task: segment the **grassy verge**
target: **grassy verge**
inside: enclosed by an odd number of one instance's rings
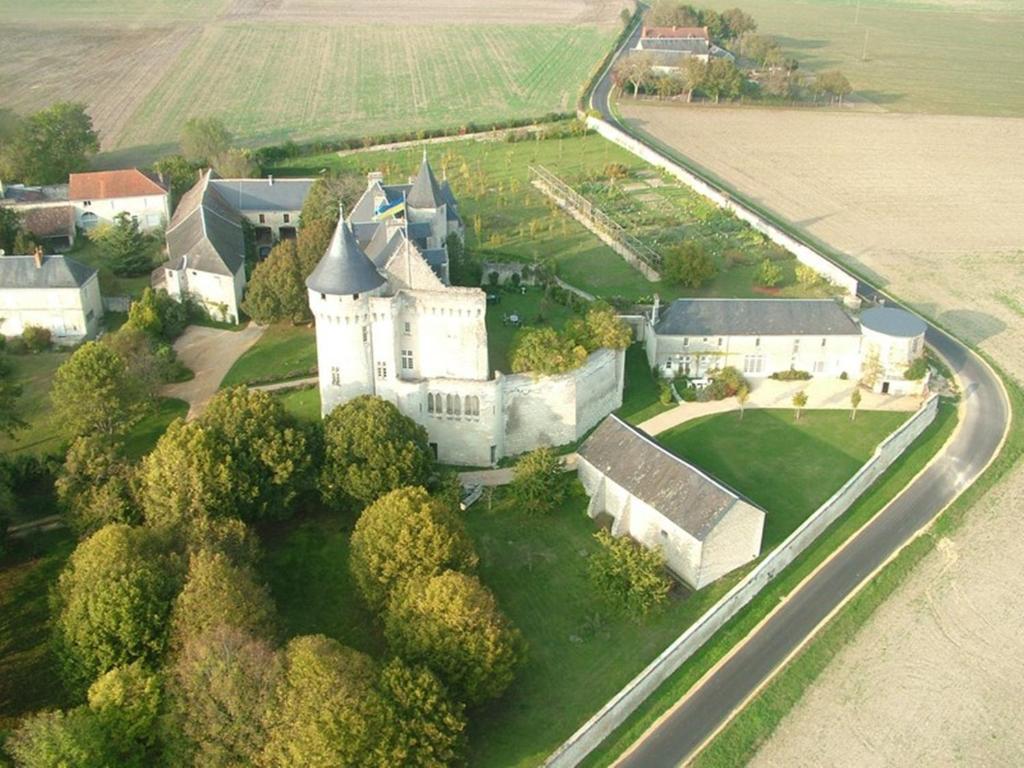
[[[610,765],[668,709],[686,693],[699,679],[754,628],[770,611],[823,561],[899,493],[942,447],[958,423],[956,405],[950,402],[943,402],[934,422],[844,516],[825,531],[819,539],[771,583],[745,608],[710,639],[701,650],[664,683],[624,724],[617,729],[581,764],[589,768]]]
[[[300,421],[310,423],[319,421],[321,404],[319,388],[315,386],[307,388],[282,392],[276,395],[284,406],[286,411]]]
[[[189,404],[183,400],[163,397],[158,399],[155,409],[139,422],[126,437],[124,449],[127,456],[133,459],[138,459],[151,451],[170,423],[176,418],[185,417],[189,409]]]
[[[17,401],[17,415],[27,424],[26,428],[16,432],[13,437],[0,437],[0,453],[47,453],[58,449],[65,439],[61,425],[56,422],[50,398],[53,377],[57,369],[70,355],[65,352],[44,352],[44,353],[7,356],[12,368],[11,379],[22,386],[22,392]]]
[[[627,351],[625,366],[625,381],[623,395],[623,403],[616,413],[619,417],[632,424],[639,424],[657,415],[673,408],[674,404],[663,404],[659,399],[659,392],[656,380],[649,365],[643,345],[635,342]]]
[[[268,327],[257,342],[250,347],[235,363],[221,382],[221,388],[244,384],[267,383],[308,377],[315,374],[317,360],[314,328],[279,324]]]
[[[1019,387],[1005,379],[1014,415],[1007,444],[988,471],[942,513],[930,529],[912,542],[857,594],[721,733],[699,756],[695,764],[704,768],[739,765],[747,762],[770,736],[832,659],[853,640],[878,607],[903,584],[916,565],[944,538],[956,530],[963,522],[969,509],[1017,463],[1024,452],[1024,430],[1020,430],[1020,414],[1024,412],[1024,394]]]

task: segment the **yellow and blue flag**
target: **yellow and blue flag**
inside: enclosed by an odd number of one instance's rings
[[[403,196],[403,200],[392,202],[386,199],[376,206],[374,213],[373,220],[378,221],[392,217],[405,210],[405,200]]]

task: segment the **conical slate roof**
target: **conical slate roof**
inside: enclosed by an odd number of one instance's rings
[[[444,200],[440,187],[427,159],[426,152],[424,151],[423,159],[418,173],[408,194],[406,202],[408,207],[420,209],[435,209],[440,207]]]
[[[350,295],[370,291],[386,283],[372,262],[360,248],[357,243],[351,229],[342,215],[326,253],[306,281],[307,287],[311,290],[325,294],[340,295]]]

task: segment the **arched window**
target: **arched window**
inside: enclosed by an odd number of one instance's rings
[[[435,411],[434,394],[428,393],[427,399],[428,413],[432,415]]]
[[[465,416],[479,416],[479,398],[476,396],[467,396],[465,400]]]
[[[461,398],[457,395],[453,395],[454,405],[454,416],[461,416]]]
[[[454,411],[454,400],[452,395],[448,394],[446,397],[446,413],[449,415],[453,415]]]

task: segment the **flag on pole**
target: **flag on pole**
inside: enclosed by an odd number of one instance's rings
[[[378,221],[392,217],[405,210],[405,202],[404,195],[402,200],[392,202],[386,199],[376,206],[374,213],[373,220]]]

